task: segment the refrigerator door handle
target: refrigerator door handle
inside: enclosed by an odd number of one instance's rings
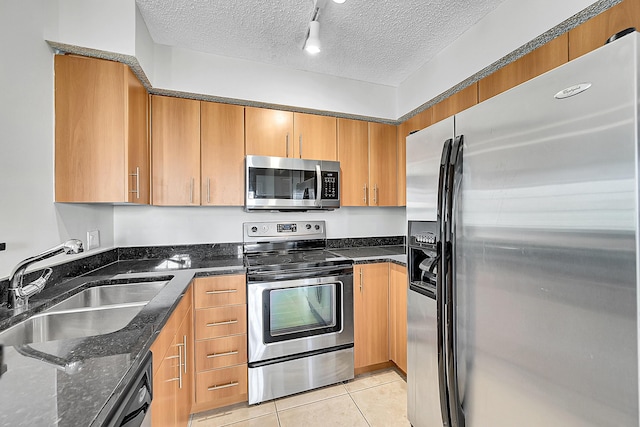
[[[445,318],[446,307],[445,284],[447,271],[446,268],[446,249],[444,244],[446,221],[446,188],[448,168],[453,140],[449,139],[444,143],[439,170],[438,193],[437,225],[439,233],[437,244],[437,256],[439,264],[436,278],[437,328],[438,379],[439,385],[440,404],[443,426],[450,426],[449,398],[447,385],[446,350],[446,316]]]
[[[462,175],[462,153],[464,140],[463,136],[457,136],[452,145],[447,174],[447,190],[445,204],[446,211],[445,215],[446,221],[445,227],[444,246],[447,252],[445,261],[447,270],[445,277],[446,283],[445,295],[446,299],[446,334],[446,355],[449,407],[451,419],[451,427],[465,427],[465,419],[461,403],[458,384],[457,359],[456,296],[455,279],[455,257],[454,250],[456,219],[455,215],[456,207],[456,196],[460,187]]]

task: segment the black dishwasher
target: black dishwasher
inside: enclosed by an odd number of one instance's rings
[[[109,427],[138,427],[143,425],[151,425],[150,420],[150,407],[152,399],[152,353],[148,351],[131,382],[130,380],[129,386],[122,394],[103,425]]]

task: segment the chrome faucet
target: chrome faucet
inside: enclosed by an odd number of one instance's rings
[[[83,245],[81,241],[76,239],[72,239],[32,257],[26,259],[22,261],[14,268],[9,277],[9,290],[7,306],[19,312],[26,310],[28,307],[28,297],[41,292],[52,273],[52,268],[47,268],[39,278],[26,285],[23,284],[23,280],[27,266],[62,253],[69,254],[75,254],[83,252]]]

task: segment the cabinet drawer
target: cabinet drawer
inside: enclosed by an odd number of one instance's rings
[[[195,305],[196,309],[229,305],[246,304],[246,280],[245,275],[223,275],[221,276],[215,276],[195,279]]]
[[[246,334],[246,305],[236,305],[196,310],[195,321],[195,336],[196,340],[215,338],[232,335]]]
[[[248,389],[247,384],[247,364],[203,372],[196,374],[196,403],[199,404],[210,401],[223,400],[228,400],[234,396],[238,396],[246,394]]]
[[[243,335],[238,335],[196,342],[195,351],[195,357],[196,371],[198,372],[241,364],[247,362],[247,337],[244,333]]]

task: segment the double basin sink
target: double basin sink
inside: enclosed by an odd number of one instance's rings
[[[90,288],[80,292],[10,328],[0,333],[0,344],[8,346],[14,346],[58,340],[85,337],[105,334],[117,331],[125,327],[169,281],[158,281],[99,286]]]

